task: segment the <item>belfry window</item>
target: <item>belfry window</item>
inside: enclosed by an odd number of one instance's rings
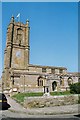
[[[19,46],[22,42],[23,37],[22,33],[22,29],[18,28],[20,29],[17,29],[17,39],[19,43]]]

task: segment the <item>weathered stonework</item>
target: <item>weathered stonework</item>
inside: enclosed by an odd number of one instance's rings
[[[59,106],[64,105],[68,105],[77,104],[79,99],[78,95],[67,95],[69,96],[66,95],[64,96],[55,96],[43,97],[45,96],[41,97],[25,97],[24,102],[23,104],[25,108],[36,108],[39,107],[37,108],[48,107]]]
[[[12,17],[9,25],[7,29],[6,50],[5,48],[4,55],[4,68],[3,72],[2,79],[4,86],[4,90],[7,89],[11,90],[9,89],[17,88],[17,91],[22,92],[42,92],[46,90],[47,92],[56,91],[63,91],[69,88],[69,86],[68,81],[70,81],[72,83],[78,82],[78,73],[69,73],[67,72],[67,68],[63,67],[45,66],[37,65],[33,65],[29,64],[29,52],[30,48],[29,43],[29,30],[30,32],[29,22],[27,19],[26,24],[22,24],[24,23],[14,21],[14,17]]]

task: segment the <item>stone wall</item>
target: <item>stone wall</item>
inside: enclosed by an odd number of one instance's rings
[[[29,92],[30,94],[30,92],[34,93],[39,92],[43,92],[43,88],[41,87],[42,88],[35,87],[37,88],[32,87],[29,87],[25,86],[25,92]],[[19,92],[24,92],[24,86],[21,86],[19,90]]]
[[[59,106],[64,105],[77,104],[78,102],[78,98],[79,100],[78,95],[67,95],[69,96],[65,95],[63,96],[49,96],[35,97],[25,97],[24,100],[24,107],[26,108],[30,108],[34,107],[32,108],[39,107],[37,108],[48,107]]]
[[[50,70],[54,69],[55,73],[56,74],[60,74],[60,70],[62,70],[62,73],[65,74],[67,73],[67,69],[63,67],[56,67],[58,68],[51,66],[47,66],[35,65],[29,65],[31,64],[28,65],[29,71],[33,72],[34,70],[34,72],[45,73],[52,73],[52,71]],[[42,72],[42,68],[45,68],[46,70],[46,72]]]

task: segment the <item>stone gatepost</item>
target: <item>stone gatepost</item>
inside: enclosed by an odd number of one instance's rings
[[[49,86],[49,80],[47,76],[45,76],[43,84],[44,90],[44,95],[42,96],[49,96],[50,95]]]
[[[10,92],[9,90],[10,97],[13,93],[14,81],[14,77],[11,73],[10,80]]]

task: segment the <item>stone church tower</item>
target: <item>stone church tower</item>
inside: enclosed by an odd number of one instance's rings
[[[9,82],[12,70],[16,69],[19,70],[17,69],[21,70],[26,69],[26,70],[28,69],[29,59],[29,48],[30,50],[29,43],[29,22],[27,19],[26,24],[24,24],[20,22],[16,22],[14,21],[14,17],[12,16],[10,23],[8,26],[7,30],[7,34],[6,47],[4,54],[4,69],[2,77],[3,78],[4,86],[4,87],[8,87],[10,82]]]
[[[67,68],[63,67],[50,66],[34,65],[29,63],[29,52],[30,48],[29,43],[29,30],[30,32],[29,22],[27,19],[26,24],[20,23],[22,22],[17,22],[15,21],[13,15],[10,22],[10,23],[8,26],[7,31],[6,48],[4,52],[4,68],[2,76],[3,88],[4,90],[8,89],[13,91],[14,88],[18,88],[16,89],[20,91],[18,92],[43,92],[43,87],[45,92],[45,87],[47,92],[49,91],[53,91],[57,90],[57,91],[61,90],[65,90],[69,88],[69,84],[71,84],[77,81],[78,81],[78,74],[76,73],[69,73],[67,72]]]

